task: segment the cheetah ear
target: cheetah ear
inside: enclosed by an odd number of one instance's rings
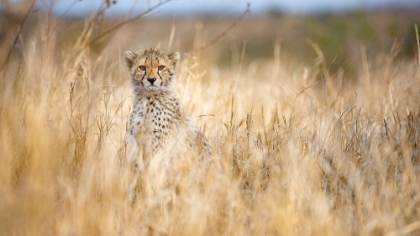
[[[132,64],[133,66],[134,61],[137,57],[137,54],[132,52],[133,51],[126,51],[124,55],[125,55],[125,60],[127,64],[127,65],[131,70]]]
[[[176,65],[180,58],[180,54],[177,52],[175,52],[168,55],[168,56],[174,66]]]

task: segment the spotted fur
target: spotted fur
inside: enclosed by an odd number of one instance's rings
[[[142,166],[147,165],[148,160],[154,156],[159,155],[170,156],[175,148],[179,148],[180,145],[185,145],[189,149],[197,151],[198,155],[202,155],[202,153],[210,153],[210,148],[205,138],[196,126],[191,123],[189,118],[185,115],[180,102],[174,92],[172,87],[176,74],[176,65],[180,58],[179,52],[167,54],[157,49],[151,48],[143,51],[139,53],[130,51],[125,52],[125,59],[131,74],[131,80],[133,92],[133,104],[131,113],[128,122],[128,143],[131,147],[128,156],[129,162],[138,164],[142,161]],[[143,161],[137,159],[139,156],[143,157]]]

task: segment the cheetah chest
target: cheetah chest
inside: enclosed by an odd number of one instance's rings
[[[159,148],[160,146],[164,145],[169,136],[173,135],[180,122],[180,115],[179,102],[174,98],[161,98],[154,96],[146,96],[137,100],[133,107],[133,110],[130,116],[130,134],[137,137],[139,136],[145,141],[142,141],[144,145],[152,145],[153,149]]]

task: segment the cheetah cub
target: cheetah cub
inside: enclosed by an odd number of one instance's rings
[[[131,81],[133,93],[133,104],[131,113],[128,122],[128,162],[133,163],[138,169],[146,168],[148,164],[155,156],[159,155],[170,158],[174,155],[181,149],[187,149],[200,156],[204,153],[210,153],[211,151],[207,141],[197,127],[193,125],[183,111],[181,104],[173,90],[173,83],[176,76],[175,71],[176,65],[180,58],[180,54],[177,52],[169,54],[154,48],[150,48],[139,53],[130,51],[125,52],[125,59],[131,74]]]

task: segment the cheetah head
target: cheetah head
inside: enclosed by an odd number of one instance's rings
[[[142,89],[149,90],[156,90],[167,91],[172,89],[172,82],[175,75],[175,70],[176,64],[180,58],[180,54],[178,52],[167,54],[157,49],[151,48],[143,51],[139,53],[130,51],[125,52],[125,59],[130,71],[133,85]]]

